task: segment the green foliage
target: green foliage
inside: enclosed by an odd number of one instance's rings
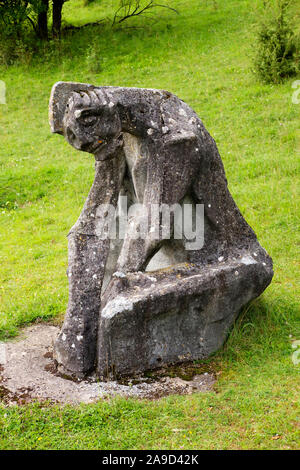
[[[89,72],[94,73],[100,73],[102,70],[102,68],[101,45],[99,41],[99,39],[94,39],[88,47],[86,53],[86,64],[89,71]]]
[[[32,55],[36,52],[40,45],[40,41],[36,38],[37,28],[37,19],[40,12],[45,8],[40,0],[7,0],[5,1],[0,1],[0,63],[8,66],[15,62],[28,63],[31,59]]]
[[[296,74],[298,69],[297,50],[297,40],[293,30],[293,26],[289,14],[289,9],[291,2],[288,0],[265,0],[264,15],[260,22],[257,37],[257,41],[256,52],[254,60],[254,69],[262,81],[269,83],[278,83],[287,78]]]
[[[16,58],[20,58],[20,47],[23,48],[23,41],[24,31],[28,29],[28,15],[31,13],[32,9],[26,0],[6,0],[4,1],[0,1],[0,62],[8,65],[13,62]]]
[[[13,38],[16,37],[20,38],[25,32],[29,22],[34,28],[36,27],[34,21],[39,13],[45,10],[45,6],[41,0],[0,0],[0,22],[2,35]]]
[[[27,65],[31,62],[32,58],[39,48],[40,45],[35,42],[29,34],[25,39],[23,38],[11,40],[11,38],[4,37],[0,35],[0,65],[3,65],[7,67],[15,63],[24,64],[22,65],[28,64]]]
[[[53,50],[56,48],[60,49],[65,46],[59,46],[57,41],[61,36],[61,22],[53,28],[55,17],[54,13],[56,0],[8,0],[6,1],[0,0],[0,64],[7,66],[17,63],[29,64],[34,56],[39,56],[43,61],[45,53],[48,56],[57,55]],[[153,0],[147,1],[120,0],[111,21],[112,25],[119,24],[128,19],[145,16],[151,18],[150,10],[157,8],[166,9],[175,11],[175,9],[163,4],[156,4]],[[86,51],[86,61],[88,68],[91,72],[99,73],[101,70],[101,57],[98,37],[97,40],[92,40]],[[107,20],[104,18],[97,18],[93,17],[93,21],[81,26],[83,28],[91,25],[96,26]],[[52,37],[45,47],[45,39],[49,39],[48,28],[49,18],[52,10]],[[80,27],[73,27],[68,23],[64,36],[68,42],[68,35]],[[78,7],[86,6],[91,7],[94,3],[96,4],[95,0],[85,0]],[[46,12],[48,16],[44,22],[39,21],[41,14]],[[60,2],[62,5],[67,2]]]
[[[28,14],[28,2],[23,0],[0,0],[0,20],[1,32],[7,36],[20,36],[23,25],[27,18]]]

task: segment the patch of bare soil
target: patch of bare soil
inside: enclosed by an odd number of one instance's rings
[[[78,382],[65,379],[57,374],[52,354],[53,342],[59,331],[55,325],[39,324],[22,329],[22,334],[16,339],[1,344],[0,367],[0,400],[8,405],[17,404],[24,404],[35,400],[42,401],[48,400],[53,403],[70,403],[74,404],[95,402],[98,400],[117,395],[128,397],[155,399],[172,394],[190,394],[196,392],[203,392],[211,390],[215,381],[215,373],[209,370],[199,373],[201,369],[196,365],[179,366],[150,373],[147,377],[140,377],[119,381],[98,382],[94,376]]]

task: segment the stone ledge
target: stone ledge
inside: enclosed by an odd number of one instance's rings
[[[169,272],[164,277],[161,272],[127,274],[126,290],[120,292],[107,302],[101,313],[98,343],[98,375],[103,376],[113,373],[116,377],[159,367],[166,364],[205,358],[222,346],[232,325],[242,307],[261,294],[270,282],[273,274],[270,258],[266,256],[265,261],[256,261],[251,254],[246,254],[239,260],[234,260],[199,268],[194,268],[192,273],[188,271],[178,278],[178,273],[171,278]]]

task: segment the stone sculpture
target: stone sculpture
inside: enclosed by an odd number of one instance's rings
[[[60,134],[76,149],[95,154],[95,179],[80,216],[68,235],[69,243],[69,302],[64,324],[53,348],[59,370],[70,376],[81,377],[96,369],[99,376],[134,374],[166,364],[204,358],[222,346],[230,328],[244,305],[261,294],[271,281],[273,275],[271,258],[259,244],[255,234],[242,216],[229,192],[222,162],[214,141],[195,112],[186,104],[171,93],[161,90],[114,87],[97,87],[82,83],[58,82],[53,87],[50,100],[50,123],[52,132]],[[181,239],[175,235],[176,216],[172,213],[170,219],[171,239],[164,237],[164,226],[160,210],[151,218],[153,208],[188,204],[204,208],[204,243],[193,245],[184,235]],[[135,203],[140,203],[143,209],[132,214],[121,238],[120,231],[114,241],[108,235],[114,226],[121,224],[118,214],[104,208],[115,208],[126,195],[127,209]]]

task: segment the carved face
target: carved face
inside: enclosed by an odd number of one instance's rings
[[[109,101],[102,95],[101,91],[94,90],[87,92],[73,92],[70,97],[68,102],[63,120],[63,126],[65,138],[71,145],[77,149],[94,154],[97,154],[109,146],[109,144],[120,136],[121,128],[121,124],[115,104]]]

